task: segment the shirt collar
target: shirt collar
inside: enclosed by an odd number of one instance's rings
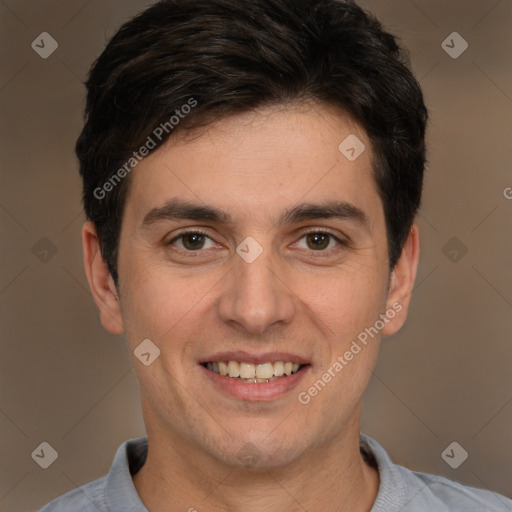
[[[400,470],[400,467],[394,464],[383,447],[373,439],[361,433],[360,436],[360,449],[372,455],[376,463],[379,474],[380,481],[378,493],[371,512],[396,512],[401,511],[408,501],[407,497],[408,491],[407,484]]]
[[[148,512],[140,498],[133,483],[132,476],[144,465],[147,455],[148,442],[146,437],[141,437],[128,440],[119,447],[117,451],[109,473],[107,477],[105,492],[105,496],[109,509],[113,511],[122,510],[125,512]]]

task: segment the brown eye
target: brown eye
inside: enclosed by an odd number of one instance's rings
[[[206,249],[214,247],[214,243],[207,234],[201,232],[195,231],[190,231],[182,233],[170,241],[168,245],[174,246],[183,251],[190,251],[188,252],[196,251],[196,252],[202,249]]]
[[[340,241],[333,235],[329,233],[323,232],[313,232],[305,235],[307,247],[315,251],[323,251],[331,246],[332,249],[331,241],[335,243],[332,245],[339,245]]]
[[[204,246],[205,240],[204,235],[196,233],[190,233],[182,236],[182,242],[184,247],[189,250],[193,250],[200,249]]]
[[[314,250],[321,250],[325,249],[329,246],[330,238],[331,240],[331,235],[324,233],[311,233],[305,236],[307,241],[308,247]]]
[[[327,231],[312,231],[304,233],[295,245],[297,248],[308,251],[318,253],[318,256],[323,255],[330,256],[348,247],[348,242]]]

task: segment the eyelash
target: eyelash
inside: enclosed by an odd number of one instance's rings
[[[188,235],[193,235],[195,234],[203,236],[210,238],[208,234],[204,231],[196,228],[196,229],[187,230],[182,232],[167,243],[167,245],[171,245],[176,241]],[[197,251],[184,251],[187,252],[200,252],[199,250]],[[182,249],[177,249],[182,251],[184,250]]]
[[[349,244],[347,240],[340,239],[340,238],[333,234],[329,231],[316,229],[312,229],[305,232],[303,232],[299,240],[309,235],[314,234],[319,234],[328,235],[332,239],[334,239],[337,243],[337,247],[327,250],[317,250],[319,251],[309,250],[314,254],[319,254],[317,255],[324,254],[331,255],[336,254],[344,249],[348,248]]]
[[[316,229],[312,229],[303,233],[302,234],[299,240],[311,234],[320,234],[327,235],[333,239],[338,243],[338,247],[328,250],[310,250],[311,253],[320,255],[321,253],[330,255],[335,254],[341,250],[348,247],[349,245],[348,241],[339,238],[328,231]],[[200,235],[211,239],[207,232],[196,228],[195,229],[187,230],[182,232],[167,243],[170,246],[176,241],[190,235]],[[182,252],[192,253],[197,252],[197,253],[202,252],[201,248],[195,251],[180,249],[176,249]]]

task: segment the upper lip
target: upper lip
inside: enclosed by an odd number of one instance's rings
[[[243,351],[231,351],[227,352],[218,352],[201,360],[201,364],[208,363],[206,362],[235,361],[256,364],[261,364],[270,362],[274,363],[278,361],[297,363],[302,365],[309,364],[308,360],[298,355],[285,352],[270,352],[262,354],[253,354]]]

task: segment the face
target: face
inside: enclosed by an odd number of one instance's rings
[[[243,465],[249,448],[253,451],[252,463],[268,468],[285,465],[342,436],[349,428],[359,432],[360,403],[376,362],[381,334],[388,335],[399,329],[405,319],[411,276],[410,263],[399,263],[393,275],[389,275],[384,210],[373,179],[371,144],[363,130],[343,114],[319,105],[288,108],[271,108],[225,119],[189,137],[180,136],[145,159],[132,172],[132,181],[125,208],[119,250],[120,297],[101,301],[102,323],[110,332],[125,332],[139,382],[147,433],[229,465]],[[358,158],[349,160],[338,147],[349,135],[356,136],[366,148]],[[147,338],[160,350],[160,355],[146,366],[133,353]]]

